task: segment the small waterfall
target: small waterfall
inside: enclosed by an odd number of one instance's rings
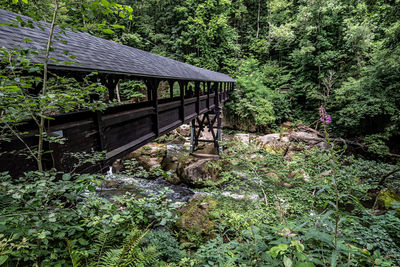
[[[112,171],[112,166],[110,166],[108,171],[107,172],[106,176],[109,180],[109,178],[113,178],[114,176],[114,175]]]

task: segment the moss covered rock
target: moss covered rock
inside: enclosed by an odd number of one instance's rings
[[[181,181],[189,185],[199,187],[203,187],[216,182],[219,180],[219,175],[221,171],[214,163],[215,161],[207,159],[200,159],[189,157],[188,158],[181,160],[178,165],[176,172]]]
[[[215,225],[210,215],[212,210],[216,208],[217,202],[210,197],[203,194],[195,194],[188,202],[188,203],[179,210],[180,215],[176,225],[182,242],[187,243],[191,243],[195,245],[199,245],[204,242],[214,237],[214,231]]]
[[[377,203],[379,207],[387,209],[393,209],[400,210],[400,195],[390,190],[386,189],[383,190],[382,189],[377,197]]]
[[[149,144],[142,147],[134,151],[122,159],[124,160],[133,158],[136,159],[139,165],[144,167],[147,170],[149,170],[161,167],[161,163],[166,153],[166,147],[164,144],[150,143]]]

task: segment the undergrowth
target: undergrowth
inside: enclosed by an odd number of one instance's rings
[[[1,173],[0,202],[0,262],[5,266],[229,266],[393,266],[400,265],[399,214],[396,209],[385,211],[383,207],[372,208],[375,199],[371,193],[379,187],[380,176],[393,170],[396,166],[343,155],[336,151],[314,149],[299,151],[289,161],[284,159],[283,152],[277,152],[250,144],[229,143],[221,160],[215,163],[220,170],[219,181],[202,189],[216,204],[214,208],[207,210],[206,219],[211,221],[207,235],[202,234],[201,229],[179,228],[177,223],[180,213],[176,205],[165,197],[165,192],[158,195],[140,198],[129,194],[109,200],[96,196],[95,189],[102,181],[102,176],[68,174],[56,172],[30,172],[16,180],[5,173]],[[397,189],[399,174],[394,174],[386,180],[385,187],[389,190]],[[380,215],[375,214],[376,209],[380,209]],[[334,156],[338,161],[332,163]]]

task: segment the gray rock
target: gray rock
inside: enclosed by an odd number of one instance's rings
[[[301,131],[297,131],[299,132],[292,132],[289,137],[289,140],[292,141],[303,141],[310,144],[316,144],[324,140],[316,135],[318,134],[312,133]]]
[[[181,181],[187,184],[195,186],[204,186],[206,181],[210,181],[215,182],[219,179],[218,174],[219,176],[219,171],[213,168],[208,164],[211,161],[208,159],[191,159],[186,161],[180,162],[177,169],[177,174]]]
[[[276,134],[270,134],[258,137],[257,140],[261,142],[263,145],[271,143],[274,143],[280,141],[280,134],[278,133],[274,133]]]
[[[250,135],[248,134],[236,134],[235,133],[234,138],[238,140],[242,143],[245,144],[249,144],[250,139]]]

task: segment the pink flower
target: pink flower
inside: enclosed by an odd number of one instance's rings
[[[322,106],[320,106],[319,111],[320,117],[320,121],[324,123],[328,123],[327,124],[331,123],[332,119],[331,120],[331,115],[327,114],[327,113],[324,107]]]

